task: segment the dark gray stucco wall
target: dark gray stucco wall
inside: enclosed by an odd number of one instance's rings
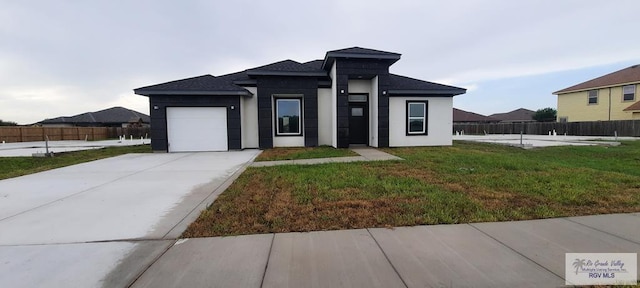
[[[260,148],[273,148],[273,138],[274,118],[272,114],[273,101],[271,96],[281,94],[292,94],[303,95],[303,134],[305,141],[305,146],[310,147],[318,145],[318,103],[317,99],[318,79],[311,77],[291,77],[269,76],[262,76],[257,79],[259,145]]]
[[[378,143],[379,147],[389,147],[389,101],[388,94],[384,93],[388,90],[389,84],[389,62],[383,60],[367,59],[336,59],[336,79],[335,79],[337,91],[337,144],[338,148],[349,148],[349,142],[348,93],[348,79],[356,79],[360,76],[365,79],[370,79],[377,75],[378,79]],[[346,93],[340,93],[343,89]]]
[[[240,106],[240,96],[199,96],[165,95],[154,95],[149,97],[150,105],[151,128],[152,140],[151,146],[153,151],[168,151],[167,127],[166,110],[167,107],[227,107],[227,129],[228,147],[232,150],[241,149],[241,129]],[[235,109],[229,109],[233,105]],[[157,109],[153,108],[157,105]]]

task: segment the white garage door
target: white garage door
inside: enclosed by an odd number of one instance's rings
[[[167,107],[167,133],[169,146],[168,151],[173,152],[217,151],[228,151],[227,132],[227,112],[225,107]]]

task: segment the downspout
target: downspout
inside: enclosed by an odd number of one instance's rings
[[[608,110],[608,120],[611,121],[611,87],[609,87],[608,92],[609,90],[608,101],[609,99],[608,103],[609,101]]]

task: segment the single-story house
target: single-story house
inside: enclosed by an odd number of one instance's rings
[[[530,110],[523,108],[518,109],[504,113],[497,113],[489,115],[489,117],[497,119],[502,123],[525,122],[533,122],[537,121],[532,118],[535,113],[535,111]]]
[[[355,47],[327,52],[323,59],[300,63],[290,59],[221,76],[206,75],[138,88],[134,92],[149,98],[154,151],[221,151],[232,149],[330,145],[337,148],[345,148],[351,145],[365,145],[376,147],[452,145],[452,97],[466,93],[465,89],[416,79],[390,73],[388,68],[400,59],[401,54],[364,48]]]
[[[87,112],[72,116],[63,116],[54,118],[46,119],[35,124],[35,125],[45,127],[124,127],[149,127],[150,123],[150,117],[147,115],[133,110],[122,107],[113,107],[108,109],[92,112]]]
[[[598,121],[623,120],[629,120],[640,119],[640,98],[636,96],[638,88],[640,84],[640,65],[634,65],[572,86],[552,93],[557,95],[557,114],[559,122]]]
[[[457,124],[470,123],[496,123],[501,121],[498,119],[476,113],[455,108],[453,108],[453,122]]]

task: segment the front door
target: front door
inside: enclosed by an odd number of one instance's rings
[[[350,144],[368,144],[368,129],[369,131],[368,122],[368,102],[349,102],[349,136]]]

